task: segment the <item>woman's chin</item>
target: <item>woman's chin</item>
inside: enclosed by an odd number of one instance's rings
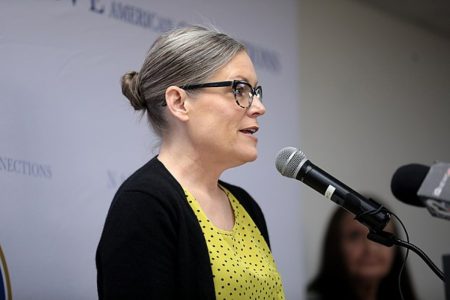
[[[387,274],[388,273],[383,270],[363,270],[365,271],[361,271],[359,274],[355,274],[356,279],[357,278],[359,278],[363,281],[378,281],[383,279]]]

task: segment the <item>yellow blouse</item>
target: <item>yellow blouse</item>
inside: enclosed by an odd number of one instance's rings
[[[264,238],[251,218],[233,195],[226,189],[221,187],[227,195],[234,213],[235,222],[231,231],[223,230],[217,227],[209,220],[196,200],[189,192],[185,190],[186,197],[200,224],[208,247],[216,295],[216,299],[285,299],[281,278],[270,250]]]

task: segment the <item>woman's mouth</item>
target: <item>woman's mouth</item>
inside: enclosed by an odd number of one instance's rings
[[[241,132],[245,134],[253,135],[255,133],[260,129],[257,127],[250,127],[248,128],[247,128],[239,130]]]

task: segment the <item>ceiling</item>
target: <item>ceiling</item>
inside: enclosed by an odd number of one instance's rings
[[[357,0],[359,1],[373,6],[388,12],[416,25],[450,39],[450,0]]]

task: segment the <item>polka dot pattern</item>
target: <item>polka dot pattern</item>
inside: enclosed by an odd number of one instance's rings
[[[251,218],[233,195],[226,189],[221,187],[227,195],[234,212],[235,224],[230,232],[216,227],[207,217],[196,200],[189,192],[185,190],[186,197],[196,216],[202,229],[208,248],[216,295],[216,299],[285,299],[281,278],[270,250],[264,238]]]

